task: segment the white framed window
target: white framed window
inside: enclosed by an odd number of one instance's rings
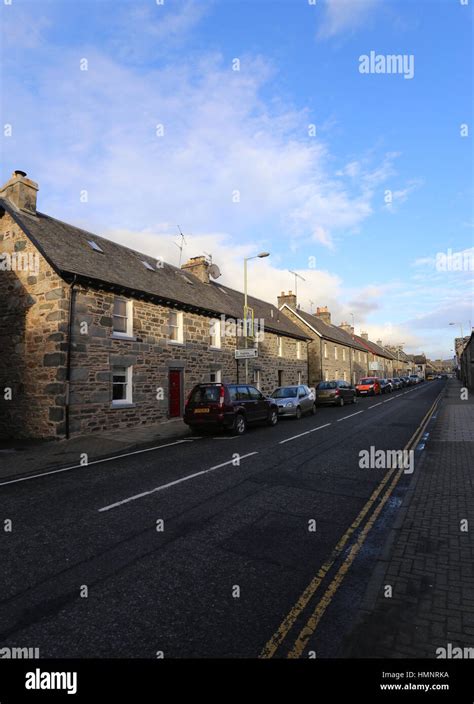
[[[324,379],[325,381],[329,381],[329,374],[327,370],[324,373]]]
[[[301,359],[301,343],[302,342],[298,341],[296,343],[296,359]]]
[[[361,353],[359,350],[358,355],[358,361],[361,362]]]
[[[221,321],[218,319],[212,319],[210,322],[210,342],[209,340],[210,347],[217,348],[221,348]]]
[[[302,383],[302,372],[300,371],[298,371],[298,385],[301,385]]]
[[[216,369],[218,370],[212,370],[210,373],[210,382],[213,383],[220,383],[221,381],[221,369]]]
[[[133,366],[112,366],[112,405],[115,406],[127,405],[133,403],[133,385],[132,381],[133,377]]]
[[[184,339],[183,328],[183,313],[180,311],[169,311],[169,340],[175,343],[182,344]]]
[[[336,368],[335,373],[334,379],[337,380],[339,379],[339,370],[337,369]]]
[[[346,381],[347,381],[346,375],[346,371],[344,371],[343,374],[343,380]]]
[[[253,374],[253,383],[256,387],[257,389],[261,390],[261,373],[259,369],[254,369]]]
[[[328,359],[328,352],[327,343],[324,343],[324,358]]]
[[[283,338],[280,336],[277,337],[278,356],[281,357],[283,356]]]
[[[133,335],[133,301],[120,297],[115,297],[113,307],[113,336],[127,338],[131,338]]]
[[[334,359],[337,360],[338,358],[338,349],[336,345],[334,348]]]
[[[342,348],[342,360],[345,361],[346,359],[346,352],[345,348]]]

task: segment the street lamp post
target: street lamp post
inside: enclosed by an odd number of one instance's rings
[[[247,261],[257,258],[264,258],[269,256],[271,254],[268,252],[262,252],[257,255],[250,257],[244,258],[244,326],[245,334],[244,345],[246,349],[248,347],[247,322],[247,303],[248,299],[247,288]],[[245,382],[248,383],[248,359],[245,359]]]

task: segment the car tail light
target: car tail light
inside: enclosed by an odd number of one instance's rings
[[[335,396],[339,396],[340,394],[340,393],[339,389],[336,389],[335,394]]]
[[[225,394],[225,390],[223,386],[221,386],[220,389],[219,406],[224,406]]]

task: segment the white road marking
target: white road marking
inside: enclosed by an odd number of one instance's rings
[[[352,417],[361,413],[365,411],[362,410],[357,412],[356,412],[344,417],[340,418],[337,422],[340,422],[348,418]]]
[[[183,439],[175,442],[122,454],[106,458],[90,461],[86,464],[79,464],[68,467],[58,469],[45,472],[0,483],[0,486],[16,483],[42,477],[45,476],[64,472],[80,468],[86,468],[92,465],[102,463],[108,462],[126,457],[144,453],[168,447],[185,443],[193,442],[202,438],[187,439]]]
[[[389,399],[384,400],[383,403],[387,403],[387,402],[395,400],[393,398],[389,398]]]
[[[367,408],[369,409],[373,408],[377,406],[382,405],[382,402],[379,402]]]
[[[301,437],[308,434],[316,431],[329,426],[332,423],[329,423],[325,424],[299,434],[286,439],[279,442],[279,444],[283,444]]]
[[[187,481],[193,478],[203,475],[220,468],[234,463],[237,460],[233,459],[201,471],[191,474],[169,483],[156,487],[151,490],[132,496],[120,501],[98,509],[99,512],[104,512],[109,510],[152,494]],[[239,456],[239,461],[248,457],[258,454],[258,451]]]
[[[234,436],[216,436],[211,439],[215,440],[234,440],[239,439],[243,436],[239,436],[238,435]]]

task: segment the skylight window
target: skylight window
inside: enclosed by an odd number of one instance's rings
[[[103,253],[103,250],[95,241],[91,240],[87,240],[87,241],[89,245],[93,250],[98,252]]]
[[[155,268],[148,262],[144,260],[141,260],[142,264],[146,267],[145,268],[151,271],[155,271]]]

